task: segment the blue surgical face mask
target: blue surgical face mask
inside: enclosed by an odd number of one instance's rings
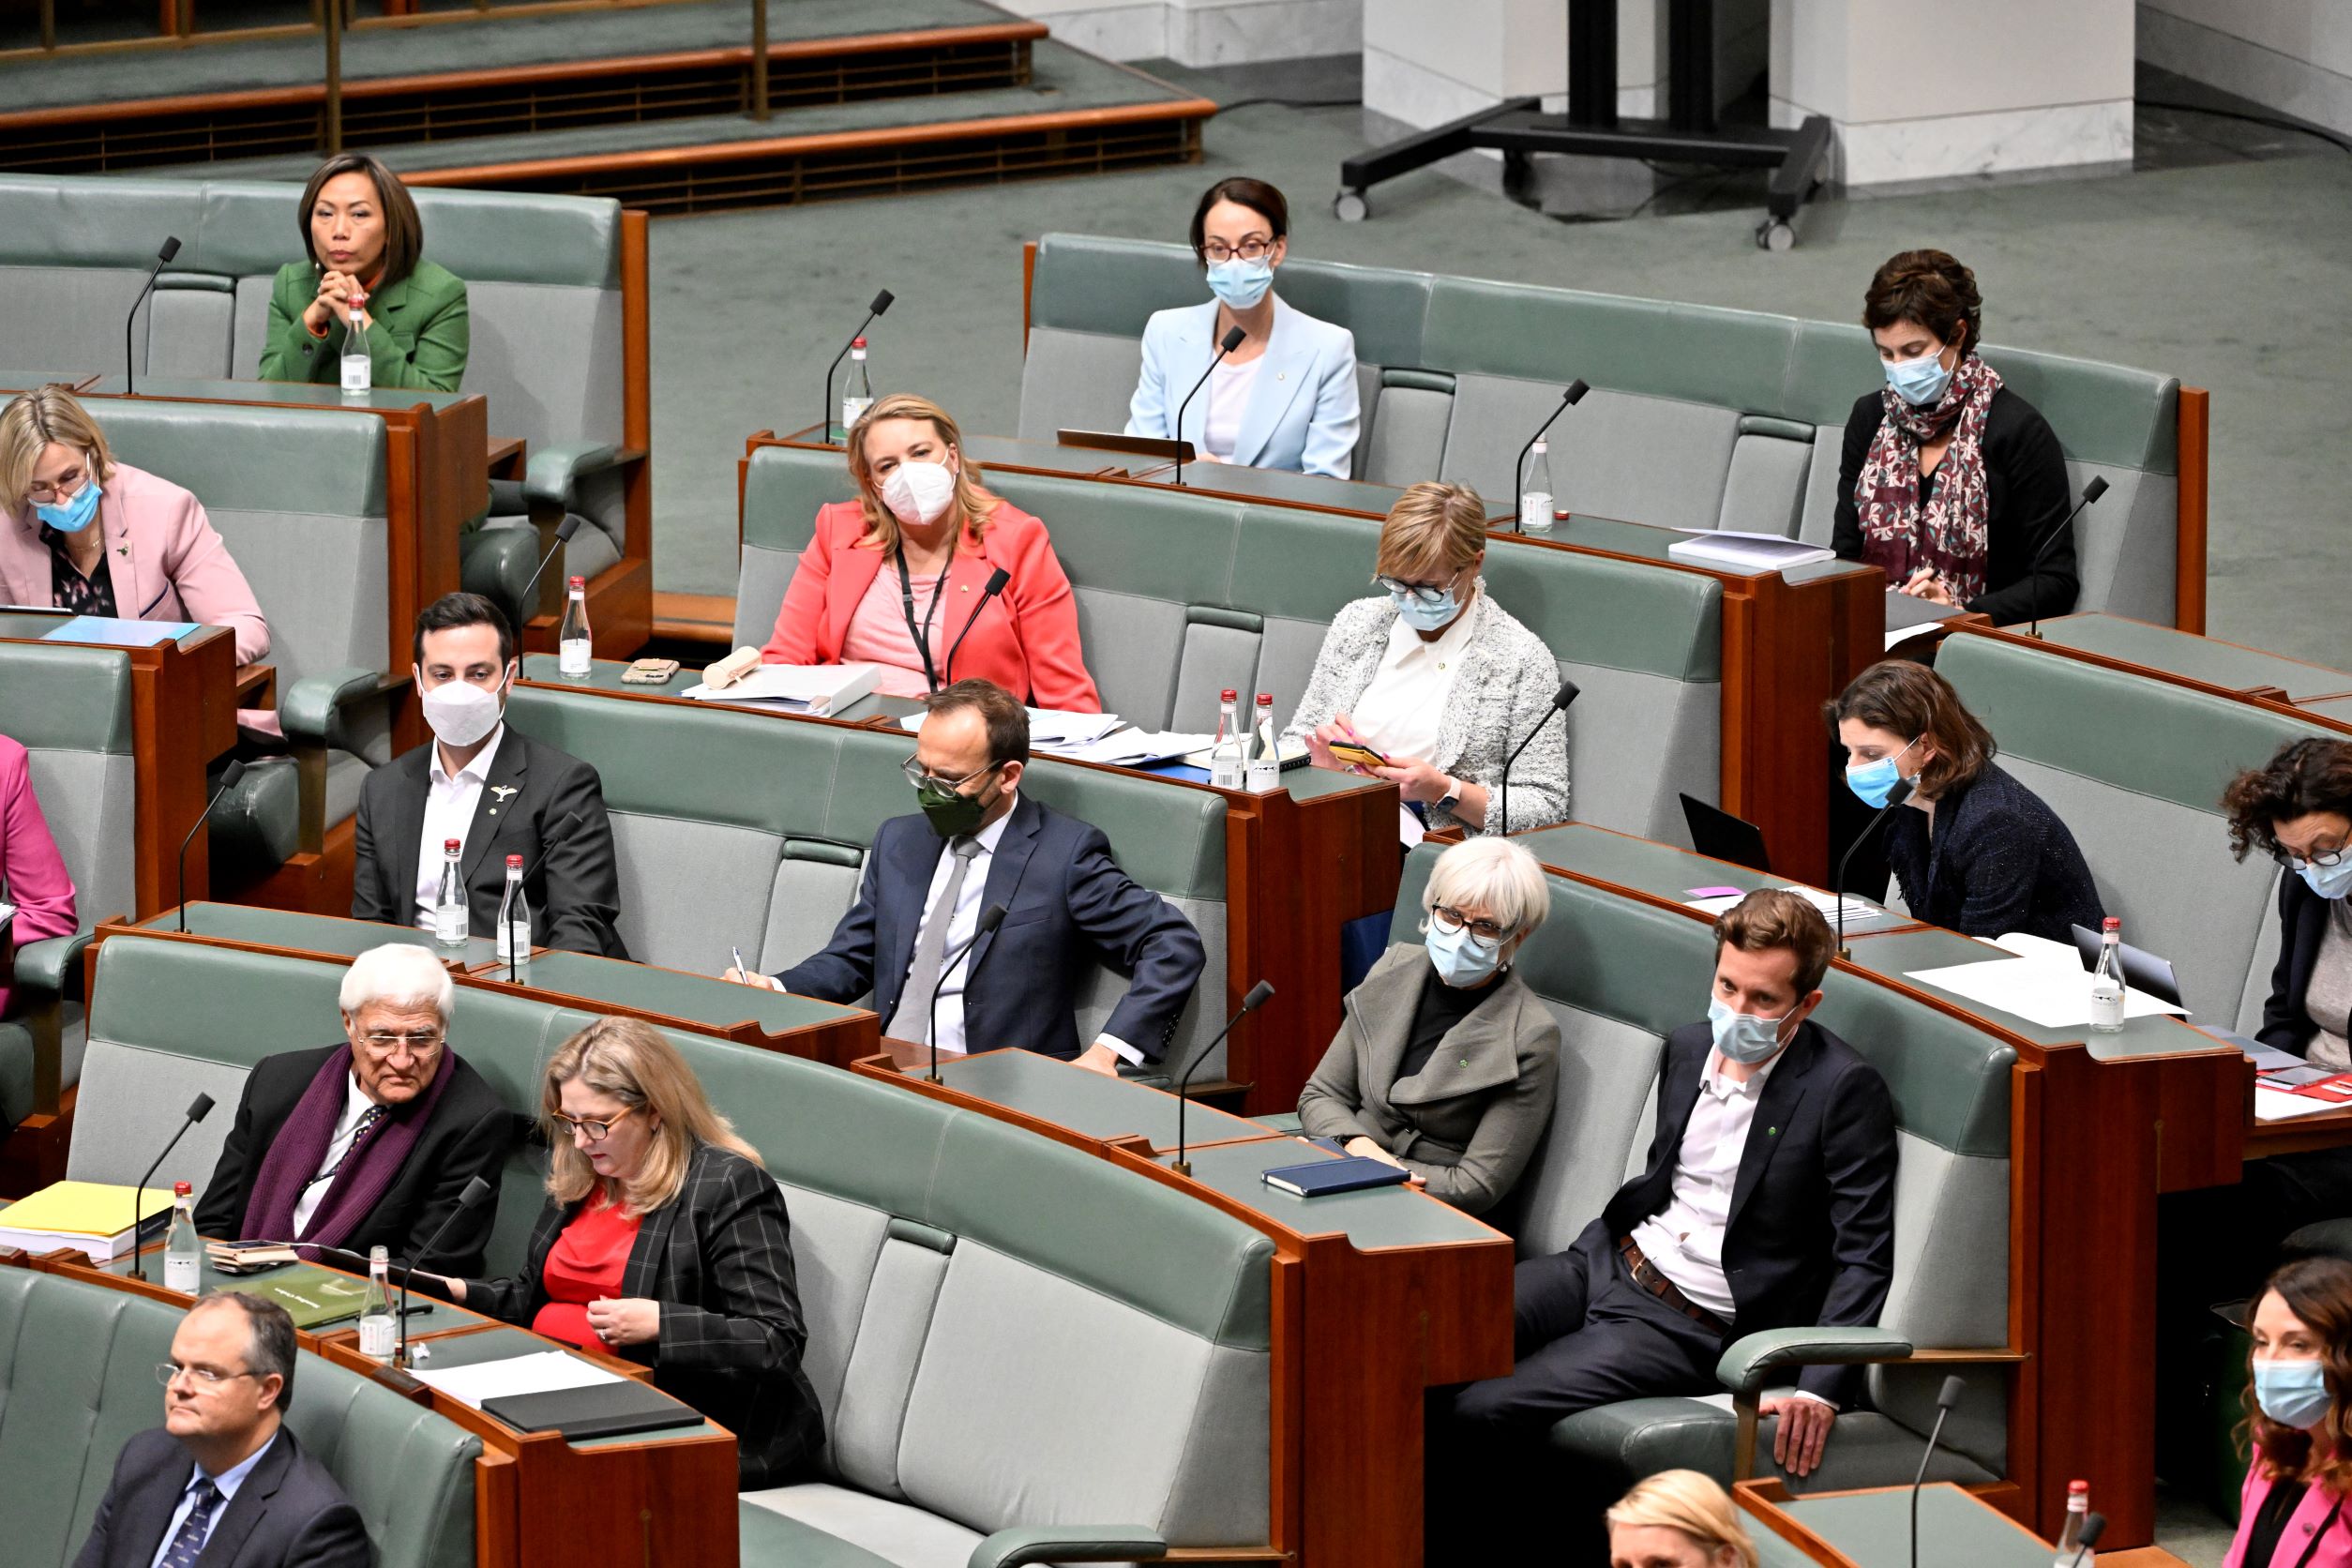
[[[2305,1429],[2316,1426],[2329,1411],[2330,1403],[2322,1363],[2315,1359],[2268,1361],[2257,1358],[2253,1363],[2253,1376],[2257,1404],[2267,1418],[2284,1426]]]
[[[1430,958],[1440,978],[1451,987],[1460,988],[1479,985],[1493,975],[1500,966],[1501,944],[1490,947],[1477,940],[1467,926],[1448,933],[1431,920],[1424,941]]]
[[[1274,269],[1265,258],[1251,260],[1233,257],[1210,265],[1207,270],[1207,279],[1214,294],[1226,305],[1237,310],[1252,309],[1262,299],[1271,286]]]
[[[2331,867],[2299,861],[2294,868],[2313,893],[2325,899],[2339,900],[2352,893],[2352,855]]]
[[[1434,604],[1426,602],[1414,593],[1390,593],[1401,620],[1419,632],[1437,633],[1448,626],[1460,614],[1460,607],[1454,590],[1450,586],[1440,600]]]
[[[1883,369],[1889,384],[1905,401],[1916,407],[1929,407],[1940,400],[1952,375],[1941,363],[1942,348],[1935,351],[1913,359],[1883,361]]]
[[[1896,760],[1919,743],[1917,736],[1901,752],[1865,763],[1847,766],[1845,778],[1854,794],[1874,809],[1884,807],[1900,775]]]
[[[83,483],[70,499],[58,503],[38,504],[34,511],[40,521],[63,534],[75,534],[87,527],[97,516],[102,489],[96,479],[85,475]]]
[[[1715,1048],[1726,1061],[1753,1066],[1770,1059],[1781,1047],[1779,1031],[1784,1020],[1737,1013],[1719,998],[1710,998],[1709,1018]]]

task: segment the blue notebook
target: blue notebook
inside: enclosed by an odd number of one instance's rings
[[[1265,1184],[1304,1198],[1404,1184],[1410,1178],[1407,1170],[1371,1158],[1350,1156],[1334,1160],[1325,1160],[1266,1169],[1261,1178]]]

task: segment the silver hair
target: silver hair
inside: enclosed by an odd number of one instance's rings
[[[1481,836],[1451,847],[1439,856],[1423,892],[1422,903],[1425,912],[1441,903],[1453,908],[1478,907],[1516,937],[1524,937],[1539,927],[1549,912],[1550,892],[1543,869],[1533,855],[1512,839]]]
[[[382,1005],[403,1011],[432,1007],[445,1030],[450,1025],[454,1003],[454,985],[446,969],[428,948],[409,943],[389,943],[364,952],[351,963],[340,982],[339,1004],[344,1015],[354,1017],[368,1005]]]

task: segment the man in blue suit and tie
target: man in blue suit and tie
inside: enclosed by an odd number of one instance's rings
[[[936,1002],[939,1050],[951,1052],[1020,1047],[1106,1074],[1159,1059],[1204,965],[1203,946],[1195,928],[1174,907],[1119,869],[1103,832],[1019,793],[1030,748],[1026,710],[1013,695],[987,681],[968,678],[932,695],[907,772],[922,813],[885,821],[872,844],[859,895],[824,949],[775,977],[728,971],[728,978],[846,1004],[868,993],[891,1037],[925,1042]],[[1093,1042],[1080,1042],[1075,1012],[1077,992],[1096,956],[1131,976],[1129,989]],[[1005,909],[998,929],[979,937],[964,962],[954,961],[991,904]]]

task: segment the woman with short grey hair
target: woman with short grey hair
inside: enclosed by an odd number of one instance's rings
[[[1548,913],[1550,892],[1541,867],[1527,850],[1509,839],[1479,837],[1441,852],[1422,893],[1424,944],[1392,946],[1345,1002],[1342,1027],[1301,1095],[1300,1117],[1304,1133],[1339,1141],[1348,1153],[1398,1166],[1431,1194],[1476,1215],[1493,1208],[1511,1192],[1536,1151],[1552,1114],[1560,1034],[1556,1020],[1513,966],[1517,952]]]

